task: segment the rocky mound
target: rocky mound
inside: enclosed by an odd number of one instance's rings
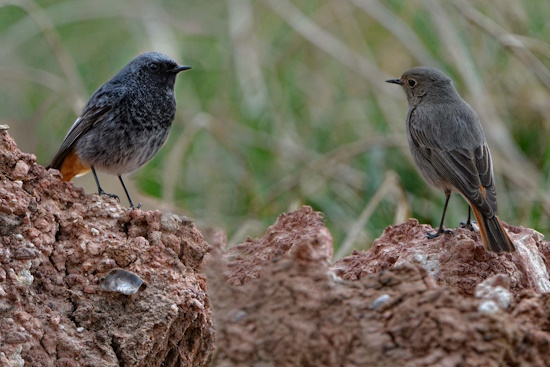
[[[48,172],[35,162],[35,156],[20,152],[3,127],[0,136],[0,366],[204,366],[213,348],[213,329],[205,279],[199,272],[203,257],[210,247],[190,220],[170,214],[124,209],[113,199],[102,198],[97,195],[85,195],[83,191],[59,180],[55,171]],[[112,269],[124,269],[142,278],[144,283],[135,294],[103,291],[102,280]]]
[[[531,289],[537,293],[550,292],[549,270],[550,248],[543,235],[531,229],[504,224],[518,252],[498,254],[485,251],[482,245],[479,233],[463,228],[456,228],[453,236],[443,235],[431,240],[426,240],[426,232],[435,230],[428,225],[419,225],[417,220],[411,219],[407,222],[399,225],[387,227],[382,236],[375,241],[371,249],[366,252],[355,252],[334,265],[333,269],[346,280],[357,280],[368,274],[375,273],[403,264],[417,264],[425,268],[438,284],[452,288],[464,295],[474,295],[476,286],[485,279],[497,274],[505,274],[510,284],[511,290],[516,294],[524,289]]]
[[[472,366],[550,366],[550,294],[546,293],[548,281],[548,257],[549,243],[542,240],[542,235],[530,229],[507,227],[518,248],[518,253],[497,256],[483,251],[478,234],[460,229],[452,236],[442,236],[436,240],[426,240],[426,231],[432,229],[413,220],[403,224],[389,227],[368,252],[357,252],[333,265],[329,263],[332,244],[318,213],[307,206],[299,211],[281,216],[262,239],[250,240],[226,252],[224,259],[219,258],[208,267],[225,267],[225,277],[214,271],[208,277],[217,335],[213,366]]]

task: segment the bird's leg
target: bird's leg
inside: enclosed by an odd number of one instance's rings
[[[138,209],[140,208],[142,204],[140,203],[135,207],[133,202],[131,198],[124,182],[121,176],[122,175],[118,175],[118,177],[123,187],[129,201],[130,205],[130,206],[133,210],[134,208]]]
[[[468,218],[466,222],[460,222],[460,228],[466,228],[470,230],[471,231],[475,231],[475,229],[472,224],[471,217],[471,208],[472,207],[468,206]]]
[[[445,191],[446,199],[443,210],[443,212],[439,228],[436,232],[427,232],[427,237],[428,239],[432,239],[438,237],[441,233],[449,234],[453,235],[453,231],[449,230],[445,230],[443,227],[444,220],[447,208],[448,203],[451,195],[451,191]]]
[[[101,187],[95,170],[93,166],[92,165],[91,169],[95,179],[98,189],[98,193],[99,195],[103,195],[117,199],[117,201],[121,202],[120,201],[119,197],[117,195],[113,194],[106,193]]]

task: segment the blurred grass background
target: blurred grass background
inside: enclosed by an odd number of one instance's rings
[[[451,76],[462,97],[474,107],[481,119],[493,155],[500,217],[511,224],[531,227],[550,234],[550,190],[548,176],[550,168],[550,43],[550,2],[543,0],[466,0],[448,1],[302,0],[155,1],[151,0],[21,0],[0,2],[0,123],[7,123],[21,150],[37,154],[38,162],[46,166],[90,95],[138,53],[156,50],[194,68],[178,77],[176,87],[178,110],[169,141],[152,162],[130,176],[131,192],[148,209],[170,210],[193,217],[201,227],[216,226],[227,231],[230,244],[238,243],[248,236],[260,236],[279,214],[307,204],[324,213],[340,257],[354,249],[366,249],[387,225],[403,222],[410,216],[437,227],[445,195],[429,188],[414,168],[405,137],[406,98],[398,87],[383,82],[418,64],[438,67]],[[467,207],[462,198],[453,195],[445,226],[456,227],[466,217]],[[104,188],[126,200],[116,178],[99,174]],[[74,181],[89,193],[97,191],[91,174]]]

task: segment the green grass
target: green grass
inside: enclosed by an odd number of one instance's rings
[[[550,56],[550,28],[546,27],[550,4],[545,0],[513,2],[464,0],[451,3],[409,1],[323,0],[288,1],[282,0],[209,2],[201,1],[63,1],[20,1],[21,6],[5,5],[0,6],[0,123],[8,123],[21,149],[38,155],[38,161],[46,165],[89,96],[135,55],[152,49],[164,52],[194,69],[179,76],[176,87],[178,111],[169,141],[153,161],[132,176],[143,195],[155,197],[170,208],[195,218],[201,226],[220,226],[228,232],[231,243],[241,242],[246,235],[259,236],[280,213],[307,204],[323,212],[337,248],[346,241],[350,247],[366,249],[386,226],[412,217],[437,226],[445,197],[427,186],[412,164],[405,135],[406,98],[400,89],[383,82],[390,77],[399,77],[404,70],[424,63],[439,67],[452,77],[458,90],[480,115],[493,155],[501,219],[513,224],[531,227],[550,234],[549,144]],[[451,228],[466,218],[466,206],[460,197],[452,198],[446,224]],[[515,44],[508,42],[513,35],[520,36]]]

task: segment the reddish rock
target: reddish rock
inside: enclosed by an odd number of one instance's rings
[[[549,251],[550,245],[541,234],[531,229],[506,225],[510,237],[517,247],[517,253],[504,253],[499,255],[485,251],[481,243],[479,233],[461,228],[456,229],[453,235],[443,235],[428,241],[425,232],[434,230],[430,225],[419,225],[417,220],[411,218],[408,222],[386,228],[382,236],[376,240],[369,251],[361,252],[356,251],[351,255],[337,262],[333,268],[338,275],[347,280],[357,280],[369,274],[376,273],[394,266],[409,263],[421,265],[431,274],[439,285],[445,285],[465,295],[473,295],[477,285],[490,276],[504,274],[509,278],[511,290],[516,293],[523,289],[531,289],[538,293],[550,292],[550,283],[548,273],[549,265],[543,253]]]
[[[0,365],[65,366],[205,366],[213,346],[213,329],[205,279],[199,272],[203,258],[210,248],[192,222],[185,218],[170,214],[124,209],[114,200],[86,194],[82,190],[59,180],[59,173],[36,164],[34,156],[20,152],[11,138],[2,130],[0,137],[0,242]],[[146,286],[131,296],[99,290],[99,280],[114,267],[134,272],[145,281]]]
[[[281,216],[261,239],[247,241],[238,247],[239,256],[219,256],[208,264],[208,276],[217,332],[216,349],[211,366],[406,366],[410,367],[437,366],[550,366],[550,301],[548,294],[540,294],[540,286],[547,278],[535,282],[525,271],[531,269],[523,254],[526,246],[531,251],[548,246],[535,231],[518,228],[512,237],[520,247],[518,254],[499,256],[485,253],[475,233],[459,230],[455,237],[446,237],[430,242],[425,237],[426,226],[421,226],[415,221],[388,228],[370,251],[354,254],[331,266],[327,261],[325,244],[316,237],[314,227],[321,233],[319,215],[306,207],[299,211]],[[461,282],[460,276],[466,277],[469,282]],[[508,302],[514,293],[516,302]],[[226,278],[219,271],[226,268]]]
[[[303,208],[290,214],[282,214],[274,225],[270,226],[263,238],[257,239],[247,238],[245,242],[230,249],[225,256],[231,260],[228,265],[229,270],[227,274],[229,284],[240,284],[260,276],[263,264],[268,264],[289,251],[292,251],[293,245],[304,243],[313,244],[317,252],[316,256],[326,262],[331,261],[333,254],[332,237],[323,222],[321,213],[313,211],[312,207],[304,206]]]

